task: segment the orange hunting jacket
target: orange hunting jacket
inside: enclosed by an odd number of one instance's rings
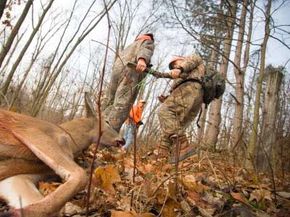
[[[126,122],[127,123],[128,123],[131,121],[129,120],[134,121],[132,122],[136,124],[141,121],[142,114],[143,112],[143,108],[142,108],[139,106],[138,105],[134,105],[130,111],[130,113],[129,117]]]

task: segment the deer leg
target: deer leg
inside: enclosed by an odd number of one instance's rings
[[[46,217],[51,216],[60,210],[65,204],[69,200],[78,192],[85,187],[87,180],[86,172],[73,161],[72,157],[68,153],[64,153],[60,146],[58,145],[57,136],[49,136],[44,133],[38,129],[32,128],[26,128],[21,130],[15,129],[12,130],[12,133],[24,144],[42,161],[46,164],[60,176],[64,180],[64,184],[60,185],[56,190],[39,201],[36,202],[23,208],[23,212],[26,217],[35,216],[42,217]],[[19,215],[21,215],[19,210]]]
[[[8,205],[17,209],[27,206],[40,200],[44,198],[43,197],[36,187],[37,182],[42,178],[40,175],[19,175],[11,177],[10,177],[1,181],[0,184],[0,197],[7,201]]]
[[[0,162],[0,181],[6,178],[21,174],[40,174],[49,173],[53,171],[47,166],[40,161],[36,161],[20,159],[14,159],[16,158],[12,159],[2,160]]]

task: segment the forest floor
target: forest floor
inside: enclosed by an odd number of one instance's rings
[[[272,175],[249,173],[225,154],[219,153],[201,152],[180,163],[178,169],[173,165],[158,161],[157,155],[153,152],[144,153],[141,158],[137,152],[135,168],[133,153],[115,152],[103,150],[97,153],[93,175],[91,185],[89,208],[87,211],[86,202],[87,189],[76,195],[62,210],[62,216],[82,216],[97,217],[152,217],[156,216],[171,217],[192,217],[196,216],[209,217],[213,216],[226,217],[232,217],[236,216],[247,217],[255,216],[262,217],[274,216],[281,217],[290,216],[290,173],[281,177],[272,179]],[[93,151],[89,150],[78,160],[81,165],[87,168],[88,173],[90,173],[90,167],[93,157]],[[40,182],[39,187],[41,192],[47,194],[59,186],[59,182]]]

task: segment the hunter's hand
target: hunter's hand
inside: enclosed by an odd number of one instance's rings
[[[174,79],[179,78],[180,74],[181,74],[181,70],[179,69],[172,69],[170,72],[172,78]]]
[[[136,124],[137,129],[138,128],[142,125],[144,124],[142,123],[144,122],[140,121]]]
[[[158,100],[162,103],[165,101],[168,96],[160,95],[159,97],[158,95]]]
[[[140,58],[137,63],[136,70],[138,73],[141,73],[145,71],[147,65],[146,64],[145,60],[142,58]]]

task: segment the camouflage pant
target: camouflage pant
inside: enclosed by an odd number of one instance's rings
[[[110,86],[107,91],[106,96],[107,94],[107,105],[104,111],[104,114],[106,118],[106,122],[107,120],[115,131],[119,132],[122,125],[129,115],[130,110],[138,94],[140,87],[142,79],[145,77],[146,73],[138,73],[126,67],[122,72],[117,70],[113,71],[113,74],[111,80]]]
[[[181,137],[185,136],[185,130],[194,119],[198,113],[201,107],[202,103],[203,90],[200,84],[196,82],[187,82],[180,85],[180,86],[173,90],[166,100],[162,103],[160,108],[158,114],[161,130],[161,146],[169,148],[172,146],[172,142],[170,138],[171,135],[175,134]]]

